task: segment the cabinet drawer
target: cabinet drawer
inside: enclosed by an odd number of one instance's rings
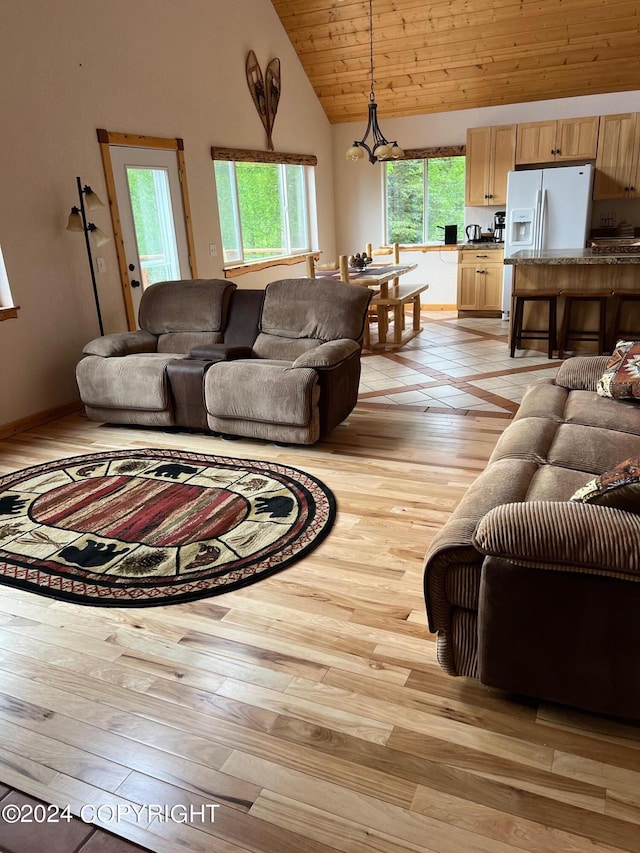
[[[459,263],[464,264],[476,264],[479,262],[486,264],[491,263],[502,264],[504,257],[504,252],[497,250],[483,250],[480,248],[476,250],[467,249],[459,251]]]

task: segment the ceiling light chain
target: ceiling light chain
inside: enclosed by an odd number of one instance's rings
[[[404,156],[404,151],[398,146],[397,141],[389,142],[384,136],[379,126],[377,116],[377,104],[375,100],[374,83],[373,29],[373,19],[372,4],[373,0],[369,0],[370,36],[370,76],[371,80],[370,97],[368,108],[368,124],[362,140],[354,142],[352,146],[346,151],[346,160],[357,160],[363,158],[367,152],[369,160],[372,164],[380,160],[397,159]],[[366,141],[371,132],[373,139],[371,148]]]

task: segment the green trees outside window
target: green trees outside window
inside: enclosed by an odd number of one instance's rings
[[[463,232],[464,214],[465,156],[454,156],[428,159],[392,161],[385,164],[386,229],[386,243],[419,244],[443,241],[443,232],[438,226],[457,224],[459,233]]]
[[[305,167],[297,165],[220,161],[214,161],[214,167],[225,264],[285,256],[310,250],[310,242]]]

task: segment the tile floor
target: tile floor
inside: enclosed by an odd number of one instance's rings
[[[35,799],[21,792],[0,784],[0,815],[20,813],[24,819],[14,822],[0,819],[0,853],[144,853],[144,848],[132,844],[105,831],[74,817],[69,822],[65,819],[57,820],[58,814],[40,800]],[[51,822],[43,821],[45,817],[52,818]]]
[[[542,353],[532,350],[517,350],[515,359],[510,358],[507,341],[508,323],[498,319],[470,318],[458,319],[456,312],[422,311],[422,332],[397,351],[365,351],[362,361],[362,371],[358,406],[371,408],[400,406],[412,410],[456,414],[480,413],[495,417],[512,418],[528,385],[538,380],[555,376],[560,360],[550,360]],[[377,339],[375,327],[372,331],[372,341]]]

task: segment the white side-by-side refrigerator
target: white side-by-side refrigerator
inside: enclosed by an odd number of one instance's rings
[[[505,259],[521,250],[540,251],[551,249],[576,249],[585,247],[588,232],[590,225],[593,176],[593,167],[588,164],[575,166],[509,172],[507,186],[507,198],[505,230]],[[504,266],[502,308],[503,318],[508,318],[511,305],[513,266]]]

